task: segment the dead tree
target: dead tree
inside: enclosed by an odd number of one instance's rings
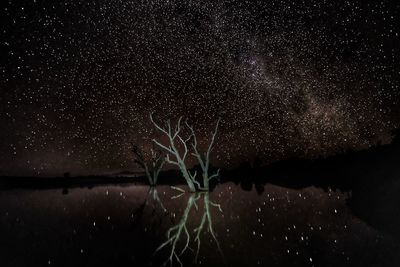
[[[135,157],[135,163],[145,170],[146,177],[148,178],[150,185],[155,186],[157,183],[158,178],[159,174],[162,169],[165,162],[165,158],[159,150],[155,149],[156,148],[151,149],[151,153],[149,162],[146,160],[141,149],[136,145],[133,145],[133,153]]]
[[[202,154],[198,151],[198,145],[196,135],[194,130],[192,126],[191,126],[186,122],[187,127],[189,128],[192,134],[193,140],[192,145],[193,151],[192,155],[197,158],[198,163],[199,163],[202,170],[203,183],[203,187],[199,187],[199,189],[206,191],[210,190],[209,189],[209,181],[214,178],[217,178],[219,175],[219,170],[214,174],[210,176],[209,177],[210,156],[215,140],[218,130],[220,119],[218,119],[214,132],[212,134],[211,140],[209,144],[208,148],[206,152]]]
[[[176,126],[172,129],[170,120],[167,120],[165,127],[162,127],[155,122],[151,112],[150,117],[151,121],[157,129],[163,133],[167,137],[168,141],[168,145],[164,145],[153,138],[153,142],[158,146],[167,152],[166,162],[176,166],[179,168],[183,176],[186,181],[190,191],[195,193],[196,189],[195,185],[196,183],[199,187],[199,183],[195,180],[196,172],[192,175],[187,168],[185,161],[188,153],[187,142],[189,141],[190,137],[188,139],[184,140],[180,135],[182,128],[181,126],[182,118],[181,116],[178,121]],[[183,146],[183,154],[178,149],[178,142]],[[174,157],[174,160],[170,158],[170,155]]]

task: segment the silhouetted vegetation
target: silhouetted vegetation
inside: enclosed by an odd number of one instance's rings
[[[132,148],[135,159],[135,163],[141,167],[145,172],[145,174],[150,184],[150,185],[155,186],[157,183],[158,178],[159,174],[162,169],[165,162],[165,158],[163,154],[157,149],[153,147],[150,152],[150,157],[147,161],[142,151],[137,145],[133,145],[133,148]]]

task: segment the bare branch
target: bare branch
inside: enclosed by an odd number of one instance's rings
[[[183,249],[179,255],[181,255],[185,252],[189,245],[190,240],[190,236],[186,226],[185,224],[184,228],[187,239],[186,237],[186,243]]]
[[[168,152],[172,154],[174,154],[174,150],[173,152],[172,149],[165,146],[157,141],[158,140],[152,139],[152,141],[160,147],[164,149]]]
[[[214,174],[208,178],[208,180],[212,180],[211,179],[219,177],[220,168],[219,170],[218,168],[217,173]]]
[[[201,221],[200,225],[196,228],[195,228],[194,232],[196,232],[196,236],[194,240],[197,244],[197,249],[195,258],[195,262],[197,262],[197,259],[199,254],[201,242],[200,235],[203,230],[206,223],[208,224],[208,230],[216,243],[219,251],[223,257],[223,254],[218,241],[215,235],[213,228],[212,219],[210,210],[209,206],[211,205],[219,208],[219,209],[222,213],[222,210],[219,204],[216,204],[210,201],[208,192],[207,192],[203,194],[204,204],[204,212]]]
[[[132,150],[135,158],[134,163],[138,164],[142,169],[144,169],[146,176],[148,179],[150,184],[154,184],[154,179],[151,174],[149,170],[149,168],[147,162],[146,162],[142,151],[138,146],[133,144],[133,146]]]
[[[183,162],[184,161],[187,155],[188,150],[187,147],[185,140],[184,140],[178,135],[179,140],[181,141],[184,147],[184,153],[182,157]]]
[[[179,134],[181,130],[181,121],[183,118],[183,116],[181,116],[178,120],[175,130],[175,132],[172,139],[175,139]]]
[[[166,162],[164,157],[161,157],[157,162],[158,167],[157,168],[154,173],[154,177],[152,177],[156,179],[155,180],[154,182],[156,183],[160,172],[162,169],[165,163]]]
[[[188,124],[189,123],[185,122],[187,127],[188,127],[191,132],[191,136],[193,137],[192,147],[194,152],[190,154],[192,155],[196,158],[202,170],[203,174],[202,173],[203,179],[203,189],[208,190],[209,188],[209,182],[210,180],[219,176],[219,171],[215,174],[209,177],[208,171],[209,171],[210,160],[210,156],[215,140],[218,130],[220,119],[221,118],[219,118],[216,124],[215,129],[212,135],[207,151],[202,155],[198,150],[198,145],[196,135],[193,127]]]
[[[157,141],[158,140],[153,139],[153,142],[158,146],[164,150],[168,152],[166,162],[173,164],[179,167],[189,187],[192,192],[196,191],[195,186],[188,172],[185,161],[188,151],[187,144],[186,144],[189,139],[185,141],[180,135],[181,129],[181,125],[183,117],[179,117],[178,121],[173,134],[170,120],[167,121],[167,127],[168,128],[164,129],[156,124],[153,119],[150,113],[150,117],[154,125],[168,137],[169,142],[169,146],[164,145]],[[175,140],[177,137],[182,144],[184,149],[183,156],[179,151],[175,142]],[[170,159],[169,155],[175,156],[176,162]]]
[[[191,126],[186,122],[185,122],[187,126],[190,130],[191,131],[191,135],[193,138],[192,149],[193,147],[194,153],[191,154],[196,157],[204,173],[205,167],[202,157],[198,151],[197,146],[197,140],[193,127]]]
[[[192,180],[193,183],[197,185],[198,189],[203,190],[205,189],[203,188],[202,188],[200,183],[196,180],[197,171],[195,171],[193,175],[189,172],[188,171],[191,180]]]
[[[169,153],[166,157],[166,162],[170,164],[177,165],[179,168],[179,163],[176,161],[171,160],[169,156]]]
[[[166,211],[167,213],[167,209],[164,206],[161,200],[158,195],[157,189],[154,187],[152,187],[150,193],[152,192],[153,198],[154,201],[155,199],[156,203],[158,203],[165,213]]]
[[[211,201],[209,203],[213,206],[218,208],[220,212],[223,212],[220,204],[217,204]]]
[[[194,180],[195,180],[197,173],[197,171],[195,171],[193,175],[189,172],[188,172],[190,176],[191,179]]]
[[[171,197],[171,199],[175,199],[179,198],[186,193],[184,192],[182,193],[181,193],[177,195]]]
[[[182,189],[178,187],[172,186],[170,187],[173,189],[179,191],[183,193],[184,193],[186,192]]]
[[[212,149],[213,145],[215,141],[215,138],[217,134],[219,125],[221,119],[219,118],[217,121],[215,129],[213,135],[212,133],[212,138],[210,144],[208,148],[207,155],[207,159],[208,159]]]
[[[200,237],[200,235],[201,233],[207,218],[205,212],[202,217],[202,219],[200,224],[196,229],[195,227],[194,232],[196,232],[196,236],[194,240],[196,243],[197,241],[197,248],[195,258],[195,262],[197,262],[198,257],[200,249],[201,242]]]
[[[160,126],[155,122],[153,118],[153,114],[155,112],[153,112],[151,113],[150,114],[150,119],[154,126],[159,130],[164,133],[168,135],[168,134],[167,130],[166,130]]]

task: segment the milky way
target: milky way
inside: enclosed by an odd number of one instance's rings
[[[200,140],[206,141],[216,120],[221,117],[222,121],[213,162],[226,168],[259,157],[268,162],[291,157],[318,157],[355,149],[363,149],[379,143],[390,142],[391,130],[400,125],[399,96],[399,5],[394,1],[137,1],[120,0],[99,1],[11,1],[1,9],[1,45],[0,87],[1,93],[0,174],[59,174],[65,171],[76,173],[102,173],[135,168],[130,149],[131,142],[147,148],[151,145],[150,138],[157,135],[149,121],[149,112],[154,111],[159,120],[186,116],[201,134]]]

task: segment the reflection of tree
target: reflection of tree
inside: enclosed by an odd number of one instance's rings
[[[217,245],[218,249],[222,256],[222,251],[219,244],[212,226],[212,218],[211,213],[210,206],[217,207],[221,213],[222,211],[220,205],[213,202],[209,200],[209,192],[204,192],[196,194],[191,194],[188,199],[187,204],[182,216],[177,225],[170,228],[167,232],[167,240],[163,243],[157,248],[156,252],[168,246],[172,247],[168,259],[165,264],[169,262],[172,265],[174,258],[182,267],[183,264],[180,258],[183,254],[189,247],[191,236],[187,226],[187,222],[191,211],[194,206],[197,210],[198,207],[196,202],[202,197],[204,201],[203,210],[203,215],[199,226],[194,229],[193,233],[195,233],[194,241],[197,245],[197,249],[195,257],[195,261],[197,261],[198,255],[200,250],[201,240],[201,234],[204,229],[208,229],[210,233]],[[184,241],[184,245],[182,249],[178,249],[177,247],[180,240]]]
[[[197,233],[196,234],[194,241],[197,242],[197,250],[195,260],[196,262],[197,260],[201,244],[200,235],[203,230],[206,223],[209,224],[207,228],[209,232],[213,238],[222,256],[222,251],[220,247],[219,243],[215,235],[212,225],[212,218],[210,210],[210,205],[218,208],[222,214],[222,210],[220,204],[213,203],[213,202],[209,200],[209,193],[207,192],[203,192],[205,193],[202,193],[204,201],[204,212],[200,225],[193,231]]]
[[[153,199],[153,208],[155,209],[158,204],[162,209],[164,212],[168,212],[167,211],[163,204],[158,195],[158,192],[156,188],[154,187],[150,187],[150,190],[149,190],[147,199],[148,199],[151,195]],[[146,203],[147,201],[146,199]]]
[[[160,206],[164,212],[168,212],[167,211],[158,195],[157,188],[152,186],[151,186],[148,191],[147,193],[144,201],[139,207],[132,215],[134,222],[138,222],[141,220],[139,220],[143,215],[146,206],[148,206],[150,201],[153,203],[153,210],[155,211],[158,205],[159,206]]]
[[[160,250],[167,245],[171,245],[171,252],[167,262],[169,261],[172,266],[173,258],[175,258],[179,262],[182,267],[182,263],[179,256],[183,254],[188,247],[190,240],[190,235],[188,230],[186,224],[190,211],[195,204],[196,206],[196,201],[199,197],[192,194],[189,198],[185,209],[181,219],[178,224],[170,228],[167,232],[167,241],[166,241],[158,247],[156,251]],[[176,248],[177,244],[181,237],[182,233],[184,233],[186,237],[185,245],[179,254],[176,252]]]
[[[133,146],[132,150],[135,158],[134,162],[140,166],[145,172],[146,176],[148,179],[151,186],[155,186],[157,183],[158,177],[161,170],[162,169],[165,162],[165,158],[164,157],[160,151],[154,147],[151,149],[150,158],[146,159],[143,152],[137,145],[133,145]]]

